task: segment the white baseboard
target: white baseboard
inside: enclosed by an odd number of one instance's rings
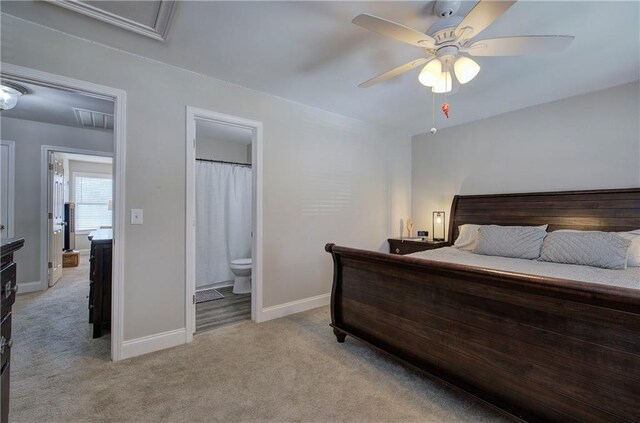
[[[261,317],[262,317],[261,321],[266,321],[305,311],[315,308],[327,305],[330,303],[330,293],[320,295],[279,305],[263,308]]]
[[[122,349],[122,359],[129,358],[184,344],[186,340],[186,332],[185,328],[179,329],[148,336],[132,340],[124,341]],[[262,321],[266,321],[305,311],[330,304],[330,293],[320,295],[262,309]]]
[[[26,282],[18,283],[18,289],[17,293],[20,294],[34,292],[39,291],[42,289],[41,282],[39,281],[33,281],[31,282]]]
[[[218,283],[201,286],[200,287],[196,286],[196,292],[201,290],[210,289],[217,289],[221,288],[230,287],[234,285],[233,281],[223,281],[225,282],[220,282]]]
[[[89,255],[90,251],[90,249],[81,249],[79,250],[78,250],[80,255],[82,256]]]
[[[186,339],[186,331],[184,327],[180,329],[174,330],[148,336],[131,340],[124,341],[122,348],[122,359],[129,358],[180,345],[185,343]]]

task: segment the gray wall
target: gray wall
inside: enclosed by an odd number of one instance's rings
[[[551,103],[528,108],[487,119],[438,131],[436,135],[424,134],[413,137],[412,148],[412,214],[417,228],[428,228],[431,233],[431,211],[446,210],[448,220],[451,201],[455,194],[476,194],[636,187],[640,186],[640,85],[636,82]]]
[[[187,105],[264,122],[264,287],[264,306],[268,307],[329,293],[333,276],[331,258],[323,249],[325,242],[379,250],[392,232],[391,224],[410,213],[410,138],[405,134],[288,101],[95,44],[2,14],[2,61],[126,90],[127,100],[126,199],[126,209],[144,208],[144,225],[125,226],[126,259],[124,278],[124,339],[129,340],[185,327],[185,109]],[[148,301],[149,292],[153,293],[153,301]]]
[[[25,237],[25,247],[16,254],[16,260],[19,269],[18,276],[18,283],[33,282],[40,281],[40,240],[41,158],[41,145],[48,145],[105,152],[113,152],[113,132],[71,127],[3,117],[0,118],[2,139],[15,141],[16,184],[15,191],[15,236]]]
[[[223,140],[216,140],[204,138],[196,138],[196,157],[199,158],[233,162],[246,163],[251,163],[251,145],[243,144],[245,143]]]

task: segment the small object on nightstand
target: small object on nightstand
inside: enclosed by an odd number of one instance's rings
[[[407,226],[408,238],[410,238],[412,237],[413,221],[412,219],[408,219],[407,222]]]
[[[433,211],[433,241],[445,241],[445,211]]]
[[[390,248],[390,253],[393,254],[403,255],[428,250],[444,247],[450,245],[443,241],[435,241],[423,240],[419,238],[413,239],[390,238],[388,241]]]

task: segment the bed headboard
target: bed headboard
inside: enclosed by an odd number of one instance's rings
[[[549,231],[561,229],[612,231],[627,231],[640,229],[640,188],[623,189],[509,194],[477,195],[459,195],[454,197],[451,209],[448,237],[449,242],[453,243],[458,235],[458,226],[464,224],[486,224],[527,226],[549,224]]]

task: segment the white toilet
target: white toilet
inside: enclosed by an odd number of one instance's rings
[[[239,258],[231,261],[229,266],[232,272],[235,276],[234,284],[232,292],[235,294],[244,294],[251,293],[251,280],[252,258]]]

